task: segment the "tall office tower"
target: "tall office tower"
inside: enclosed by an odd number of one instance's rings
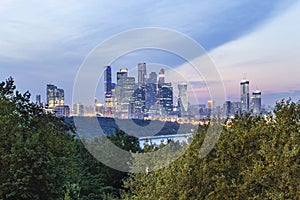
[[[155,83],[156,85],[157,81],[157,73],[155,72],[151,72],[149,75],[149,77],[147,81],[147,83]]]
[[[227,116],[231,116],[229,115],[233,114],[232,109],[232,105],[231,101],[226,101],[224,104],[224,109],[226,117]]]
[[[160,106],[163,110],[162,109],[162,114],[170,114],[173,110],[173,88],[171,83],[161,83],[159,89],[159,102]]]
[[[165,70],[164,69],[160,69],[159,75],[158,78],[158,84],[162,84],[165,83]]]
[[[128,77],[128,69],[126,68],[122,68],[122,70],[121,68],[119,72],[117,72],[117,84],[119,80],[119,79]]]
[[[56,106],[63,106],[64,104],[64,90],[62,89],[57,88],[56,97]]]
[[[120,78],[117,85],[115,90],[116,90],[117,105],[116,106],[116,115],[121,118],[128,118],[129,116],[129,106],[132,101],[133,103],[133,95],[135,87],[135,78],[133,77],[128,77],[124,78]]]
[[[47,104],[50,109],[54,108],[55,106],[56,92],[57,88],[56,86],[51,84],[47,84]]]
[[[104,90],[105,94],[107,93],[111,93],[112,81],[112,71],[111,66],[105,66],[104,77],[104,83],[105,89],[104,87],[105,91]]]
[[[131,108],[131,114],[133,114],[134,118],[144,119],[145,109],[146,98],[145,93],[145,85],[142,85],[142,86],[136,89],[133,94],[133,104],[130,105],[135,107]]]
[[[41,105],[41,95],[36,95],[36,105]]]
[[[55,108],[56,106],[60,106],[64,105],[64,90],[62,89],[57,88],[57,86],[51,84],[47,84],[47,100],[48,108],[51,109]]]
[[[261,110],[261,92],[258,90],[257,90],[252,93],[251,102],[251,109],[252,109],[254,114],[259,114]]]
[[[116,83],[112,83],[112,101],[111,103],[112,107],[111,112],[112,110],[112,118],[113,116],[113,115],[116,111],[117,100],[116,89],[117,85]]]
[[[181,83],[179,84],[178,85],[178,89],[179,93],[178,98],[178,103],[179,111],[181,115],[187,115],[188,113],[188,105],[189,105],[187,93],[187,84],[185,83]]]
[[[150,108],[155,105],[155,104],[157,100],[157,73],[155,72],[151,72],[147,81],[146,90],[146,111],[149,111]]]
[[[249,110],[249,81],[247,80],[242,80],[240,84],[241,88],[241,111],[244,112],[248,112]]]
[[[146,63],[138,63],[138,87],[142,87],[141,86],[146,84],[147,75],[146,68]]]
[[[107,116],[111,116],[112,112],[112,105],[113,101],[112,96],[112,71],[111,66],[105,66],[104,77],[104,84],[105,102],[106,114]]]

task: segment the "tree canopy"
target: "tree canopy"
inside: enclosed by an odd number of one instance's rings
[[[75,133],[75,129],[71,125],[66,123],[63,118],[56,118],[54,114],[46,113],[43,108],[31,102],[29,91],[22,94],[17,91],[13,79],[9,78],[4,82],[0,82],[0,199],[6,200],[25,199],[31,200],[38,199],[101,199],[114,196],[119,197],[119,189],[123,188],[122,179],[126,178],[128,174],[110,168],[96,160],[84,146],[79,138],[74,137]],[[115,135],[110,136],[109,139],[119,147],[132,152],[140,151],[138,140],[131,136],[126,135],[123,131],[117,131]]]
[[[64,183],[68,181],[68,177],[72,177],[74,162],[70,162],[75,151],[71,134],[65,134],[70,128],[61,120],[50,114],[45,113],[40,107],[30,102],[30,96],[29,92],[22,94],[17,91],[12,78],[9,78],[7,81],[0,84],[0,170],[0,199],[56,199],[60,197],[64,194]]]
[[[201,157],[199,153],[205,137],[207,136],[210,125],[204,125],[199,127],[187,149],[183,152],[175,162],[171,163],[174,155],[167,153],[178,150],[181,144],[177,142],[169,142],[170,150],[165,154],[160,154],[162,146],[148,145],[143,151],[157,151],[156,157],[152,158],[140,156],[132,158],[138,160],[136,168],[147,169],[147,163],[152,162],[165,167],[156,170],[130,174],[112,169],[96,160],[84,146],[81,141],[74,136],[74,128],[61,119],[56,118],[53,114],[47,113],[40,107],[31,102],[29,91],[22,94],[16,90],[13,79],[10,78],[0,84],[0,199],[6,200],[15,199],[100,199],[108,198],[137,199],[282,199],[300,199],[300,104],[288,100],[277,103],[274,114],[268,116],[245,114],[236,115],[234,119],[227,121],[223,127],[220,137],[216,145],[206,157]],[[127,135],[122,131],[118,130],[115,135],[108,137],[114,144],[127,151],[136,152],[141,152],[137,138]],[[97,139],[86,142],[97,143]],[[118,194],[122,188],[122,196]]]
[[[149,173],[131,174],[131,178],[125,181],[125,187],[129,189],[121,195],[125,199],[240,199],[244,198],[249,199],[300,199],[300,158],[299,154],[300,146],[300,105],[289,100],[278,103],[274,112],[274,116],[263,117],[262,115],[256,116],[248,114],[236,115],[234,119],[227,122],[228,126],[224,126],[220,137],[215,147],[206,157],[202,158],[199,155],[200,149],[208,130],[208,125],[199,128],[198,133],[194,135],[193,140],[188,149],[178,160],[164,168]]]

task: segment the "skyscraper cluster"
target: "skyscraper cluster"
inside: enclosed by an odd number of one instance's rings
[[[47,102],[48,108],[52,109],[58,106],[64,105],[64,90],[59,88],[56,86],[51,84],[47,84]]]
[[[244,112],[251,112],[255,114],[259,114],[261,110],[261,92],[258,90],[257,90],[253,92],[251,97],[251,101],[250,102],[249,85],[249,81],[247,80],[243,80],[240,82],[241,90],[241,111]]]
[[[64,96],[64,90],[52,84],[47,84],[46,92],[47,94],[47,103],[46,107],[49,112],[53,112],[55,113],[57,117],[68,117],[70,114],[70,109],[68,105],[65,105]],[[41,96],[39,95],[37,95],[36,102],[37,104],[41,104]]]
[[[111,66],[106,66],[104,70],[105,110],[105,115],[121,118],[138,118],[143,119],[144,117],[157,115],[162,116],[178,115],[178,111],[174,111],[173,96],[173,87],[171,82],[165,82],[165,73],[164,69],[159,70],[159,75],[155,72],[150,72],[149,77],[147,73],[146,63],[138,63],[138,74],[137,83],[135,77],[129,76],[128,69],[122,67],[116,74],[117,82],[116,84],[112,83],[112,79]],[[187,114],[188,107],[187,88],[187,84],[178,85],[179,91],[180,107],[183,114]]]
[[[121,68],[116,74],[116,83],[113,83],[113,75],[111,66],[104,66],[104,103],[98,102],[95,98],[95,105],[84,105],[79,103],[75,103],[71,114],[69,105],[65,105],[65,97],[64,90],[52,84],[47,84],[46,90],[47,96],[47,100],[46,104],[41,102],[41,95],[36,95],[36,104],[43,105],[47,112],[54,112],[59,117],[77,116],[101,116],[119,118],[157,119],[168,120],[173,119],[181,121],[200,119],[207,119],[214,112],[219,114],[221,110],[227,116],[231,116],[238,112],[257,114],[263,113],[268,115],[269,111],[262,107],[261,91],[257,90],[253,91],[251,97],[249,87],[250,81],[245,79],[240,82],[240,101],[233,102],[229,101],[224,102],[223,107],[215,104],[214,100],[208,100],[207,105],[203,104],[191,105],[188,98],[188,84],[182,82],[177,84],[178,90],[177,102],[174,103],[174,94],[172,82],[166,82],[164,68],[157,73],[153,71],[147,74],[147,70],[146,63],[138,63],[137,67],[138,75],[137,79],[129,74],[128,68]]]
[[[263,112],[262,106],[261,103],[262,103],[261,98],[261,91],[257,90],[253,91],[252,96],[250,96],[250,92],[249,87],[250,81],[245,79],[240,82],[240,101],[234,102],[230,101],[226,101],[223,105],[223,108],[218,107],[218,109],[223,109],[223,113],[227,116],[231,116],[238,112],[245,113],[259,114]],[[212,109],[216,109],[213,105],[212,101],[208,101],[208,109],[206,110],[204,105],[200,110],[200,114],[201,116],[201,112],[205,114],[209,114]]]

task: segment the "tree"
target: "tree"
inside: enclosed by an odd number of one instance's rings
[[[128,174],[112,169],[96,160],[79,139],[74,137],[75,129],[63,119],[56,118],[54,114],[47,113],[40,107],[30,102],[30,95],[28,91],[22,94],[17,91],[12,78],[10,78],[4,82],[0,83],[0,199],[8,200],[14,199],[97,199],[110,198],[114,196],[119,196],[119,189],[123,188],[122,183],[122,179],[127,178]],[[109,139],[116,145],[125,150],[135,152],[140,151],[138,139],[118,130],[114,135],[109,136]],[[93,141],[87,141],[90,143],[97,144],[97,138]]]
[[[30,95],[28,91],[22,94],[17,91],[12,78],[10,78],[0,84],[0,177],[0,198],[5,200],[8,199],[54,199],[63,198],[65,184],[75,171],[73,167],[76,164],[72,162],[72,155],[75,151],[72,135],[66,132],[71,128],[61,120],[56,118],[54,115],[45,113],[42,108],[30,102]]]
[[[128,190],[121,195],[125,199],[240,199],[244,198],[255,199],[298,199],[300,195],[300,158],[299,154],[300,148],[300,105],[292,102],[289,100],[278,103],[274,111],[275,116],[253,116],[249,114],[236,115],[234,119],[223,128],[221,135],[215,148],[204,158],[199,157],[199,152],[202,145],[208,129],[207,125],[200,127],[188,149],[180,158],[170,165],[162,169],[147,173],[131,174],[131,177],[125,182],[125,186]]]
[[[101,145],[106,144],[101,138],[95,138],[91,140],[84,140],[84,145],[78,140],[79,158],[78,162],[81,163],[80,168],[81,169],[78,175],[78,181],[80,188],[80,197],[85,198],[103,198],[107,196],[112,196],[119,197],[119,190],[123,188],[123,179],[127,179],[129,173],[116,170],[109,167],[105,165],[92,156],[102,153],[103,149],[105,149],[107,156],[107,160],[116,156],[111,152],[107,152],[111,148],[106,148]],[[132,136],[127,135],[124,131],[116,130],[115,134],[108,136],[108,139],[113,143],[120,148],[127,151],[136,152],[140,152],[141,150],[139,144],[138,139]],[[117,159],[122,160],[122,157]]]

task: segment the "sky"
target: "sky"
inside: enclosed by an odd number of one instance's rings
[[[250,91],[258,89],[262,91],[263,103],[273,105],[277,99],[292,97],[296,101],[300,99],[300,82],[299,78],[300,70],[300,1],[292,0],[268,0],[264,1],[254,0],[246,0],[238,1],[232,0],[206,1],[202,0],[185,2],[177,0],[171,1],[126,1],[92,0],[82,1],[28,0],[23,2],[12,0],[1,0],[0,7],[0,80],[4,80],[10,76],[14,77],[18,89],[22,92],[29,90],[33,96],[40,93],[44,102],[46,97],[46,83],[52,83],[65,90],[66,103],[71,105],[73,87],[80,67],[90,53],[103,42],[115,35],[132,29],[148,27],[156,27],[178,31],[199,43],[205,50],[217,69],[225,87],[226,99],[238,102],[240,93],[239,83],[245,76],[250,82]],[[150,50],[134,51],[111,63],[115,74],[122,66],[134,71],[138,62],[155,63],[156,66],[164,66],[171,72],[175,72],[194,85],[196,98],[205,103],[209,97],[205,96],[207,92],[204,80],[188,72],[186,61],[166,52]],[[103,86],[100,80],[96,96],[101,100]],[[153,70],[148,68],[149,72]]]

